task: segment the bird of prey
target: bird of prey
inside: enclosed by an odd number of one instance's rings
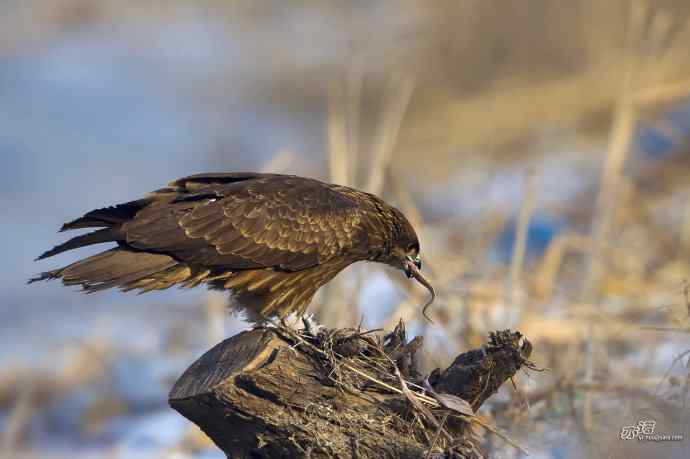
[[[435,295],[431,285],[421,272],[420,247],[416,232],[402,213],[372,194],[346,187],[297,176],[256,173],[206,173],[180,178],[138,200],[94,210],[62,226],[61,231],[97,227],[93,232],[77,236],[40,255],[37,260],[87,245],[115,242],[117,246],[59,269],[45,272],[28,282],[61,278],[63,285],[80,285],[86,293],[111,288],[145,291],[165,289],[175,285],[191,287],[204,283],[213,289],[232,291],[231,306],[244,313],[248,320],[256,324],[277,318],[281,320],[292,312],[302,316],[316,291],[352,263],[359,261],[381,262],[403,270],[409,278],[414,278],[429,290],[431,298],[424,308],[424,316]]]

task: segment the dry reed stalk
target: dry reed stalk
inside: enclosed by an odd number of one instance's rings
[[[659,77],[651,83],[650,88],[639,91],[636,97],[636,104],[648,104],[664,102],[668,102],[690,94],[690,81],[675,81],[671,83],[660,83],[661,77],[675,71],[678,65],[678,58],[677,51],[686,50],[688,40],[690,40],[690,20],[686,20],[673,31],[672,19],[668,13],[660,11],[651,27],[650,35],[655,49],[650,53],[650,57],[654,57],[653,67],[654,71],[653,76]]]
[[[225,320],[228,309],[227,308],[227,298],[218,292],[208,292],[206,296],[206,306],[207,338],[209,344],[214,345],[220,342],[226,337],[225,332]]]
[[[376,133],[371,159],[366,168],[369,172],[366,182],[365,189],[370,192],[380,195],[383,190],[387,173],[404,115],[407,109],[414,87],[414,81],[411,77],[391,77],[386,88],[382,117]],[[359,108],[363,76],[360,69],[356,69],[349,75],[348,84],[348,96],[343,106],[347,106],[350,112],[357,112],[357,114],[351,113],[343,119],[350,119],[348,134],[355,136],[359,134]],[[349,169],[355,172],[359,165],[353,162],[363,158],[358,151],[359,139],[346,138],[342,145],[351,146],[351,150],[341,147],[339,155],[347,154],[347,158],[339,162],[350,161]],[[357,266],[354,281],[354,288],[350,289],[350,297],[358,298],[369,271],[367,266]],[[343,324],[341,316],[349,310],[345,308],[338,308],[338,313],[337,325]],[[354,307],[350,319],[355,320],[359,317],[359,309]],[[351,185],[357,185],[356,174],[350,175],[356,180]]]
[[[353,57],[346,76],[346,89],[347,93],[346,102],[346,126],[347,130],[346,137],[348,149],[347,149],[349,164],[349,168],[348,185],[359,186],[358,176],[358,172],[360,157],[360,113],[362,101],[362,90],[364,78],[364,73],[363,64],[357,57]]]
[[[370,173],[365,188],[369,192],[380,195],[383,190],[385,177],[399,134],[403,119],[415,87],[415,80],[409,76],[393,76],[386,89],[383,115],[377,133],[372,151],[372,159],[369,165]]]
[[[541,262],[534,280],[534,293],[537,298],[545,300],[552,299],[555,284],[558,273],[563,263],[564,257],[569,253],[574,252],[583,254],[590,250],[590,239],[573,233],[560,234],[551,240]]]
[[[681,225],[680,236],[680,241],[679,245],[681,249],[684,253],[690,253],[690,203],[685,208],[683,217]]]
[[[424,242],[424,222],[422,216],[411,195],[401,184],[396,174],[390,174],[390,184],[398,205],[417,232],[420,239]]]
[[[592,247],[584,284],[584,301],[593,304],[599,300],[599,284],[603,269],[603,252],[616,211],[615,203],[619,188],[623,164],[631,143],[636,118],[633,94],[633,76],[637,62],[636,50],[643,33],[644,24],[647,13],[646,4],[634,1],[631,5],[626,42],[626,46],[620,90],[614,113],[614,118],[596,205],[596,211],[591,230]],[[585,340],[585,384],[593,384],[595,367],[595,336],[594,329],[596,320],[592,319],[589,324]],[[589,432],[593,428],[593,400],[591,391],[585,394],[582,418],[583,427]]]
[[[635,105],[642,108],[646,106],[670,102],[690,96],[690,80],[683,80],[674,82],[660,83],[659,85],[638,91],[634,98]]]
[[[643,326],[639,328],[643,330],[648,330],[664,332],[677,333],[686,334],[690,334],[690,326],[686,329],[674,327],[651,326]]]
[[[335,183],[344,185],[348,185],[349,169],[348,158],[347,129],[346,114],[344,110],[345,102],[345,98],[343,90],[339,84],[335,83],[330,86],[328,97],[328,120],[327,124],[328,134],[329,170],[330,180]]]
[[[19,392],[14,405],[4,425],[2,433],[0,437],[0,458],[7,459],[14,459],[17,446],[35,410],[32,403],[34,391],[34,381],[32,377],[27,376],[24,383],[19,386],[18,390]]]
[[[426,241],[425,230],[426,226],[423,218],[410,193],[402,187],[395,173],[391,173],[390,176],[391,187],[399,207],[407,217],[410,222],[415,229],[421,242],[423,247]],[[428,250],[424,255],[424,268],[430,275],[437,290],[441,285],[447,283],[449,279],[455,277],[452,267],[438,272],[433,269],[435,263],[430,259]],[[407,313],[412,305],[407,302],[403,302],[388,318],[387,323],[394,327],[393,319],[403,312],[400,306],[404,305]],[[423,319],[421,335],[425,335],[428,322]],[[413,288],[409,282],[405,282],[403,288],[408,291]],[[414,296],[415,300],[420,300],[419,294]],[[417,315],[422,312],[416,307]]]
[[[611,96],[620,90],[620,80],[612,77],[610,62],[605,65],[598,65],[573,75],[559,77],[544,81],[533,82],[516,81],[506,78],[492,85],[492,89],[473,96],[460,99],[449,99],[446,93],[435,95],[433,102],[420,104],[410,116],[410,128],[406,129],[400,152],[406,155],[422,146],[437,157],[450,161],[454,152],[486,147],[488,138],[497,151],[506,151],[506,147],[525,139],[538,125],[554,125],[574,129],[578,124],[599,119],[615,99]],[[671,102],[690,95],[690,79],[675,76],[673,81],[661,83],[657,86],[636,91],[635,104],[641,107]],[[673,49],[666,54],[671,69],[676,70],[679,62],[687,61],[687,50]],[[588,97],[582,97],[585,90]]]
[[[523,267],[527,244],[528,233],[530,220],[535,206],[537,181],[536,172],[530,168],[525,177],[524,196],[519,214],[513,248],[507,290],[507,308],[513,308],[520,307],[522,315],[531,313],[533,308],[533,303],[528,300],[524,308],[519,294],[522,290]]]
[[[329,178],[330,182],[348,186],[353,184],[351,181],[355,174],[355,168],[350,159],[350,139],[348,139],[348,108],[352,105],[347,96],[347,89],[341,80],[337,79],[330,85],[328,93],[328,112],[327,127]],[[342,283],[346,276],[340,276],[339,278],[323,287],[320,294],[322,299],[314,309],[315,313],[322,319],[327,316],[331,325],[340,326],[346,308],[341,307],[342,295]]]
[[[646,74],[644,80],[648,87],[636,90],[633,103],[638,107],[643,108],[647,106],[671,102],[690,95],[690,80],[685,79],[671,82],[663,82],[663,77],[677,66],[677,55],[673,52],[675,48],[686,49],[686,44],[690,37],[690,20],[686,20],[681,26],[677,27],[678,31],[674,35],[673,26],[673,19],[668,11],[658,11],[654,17],[649,28],[647,53],[645,62]]]
[[[644,74],[639,80],[644,81],[645,85],[651,87],[655,87],[659,86],[664,76],[664,67],[658,64],[663,58],[665,54],[669,49],[669,39],[673,22],[668,12],[661,10],[657,10],[653,16],[646,35],[646,39],[641,45],[643,55],[640,64],[640,69]],[[637,103],[637,96],[635,100]]]
[[[296,154],[290,150],[285,149],[279,151],[270,159],[264,163],[260,169],[260,172],[265,173],[283,173],[289,171],[291,165],[293,165],[297,158]]]

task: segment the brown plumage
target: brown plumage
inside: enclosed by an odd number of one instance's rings
[[[85,228],[102,228],[73,238],[41,255],[39,260],[71,249],[106,242],[116,242],[118,246],[62,268],[46,272],[30,281],[60,278],[65,285],[79,285],[88,293],[110,288],[145,291],[165,289],[175,285],[189,288],[205,282],[212,288],[232,291],[234,307],[245,312],[249,321],[260,322],[273,317],[283,318],[292,312],[303,314],[316,291],[351,263],[368,260],[385,263],[401,269],[427,287],[433,295],[433,289],[420,272],[419,243],[414,230],[402,213],[372,194],[307,178],[274,174],[244,173],[196,174],[177,180],[139,200],[92,211],[62,227],[61,231]]]

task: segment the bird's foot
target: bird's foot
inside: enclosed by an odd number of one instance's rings
[[[325,327],[317,323],[313,314],[310,313],[300,316],[292,314],[286,317],[280,318],[276,317],[266,320],[265,325],[270,328],[273,328],[295,338],[304,338],[306,339],[317,338],[319,334]],[[299,322],[302,322],[302,327],[299,327]]]
[[[304,330],[306,330],[306,324],[304,329],[296,327],[300,318],[293,314],[288,315],[290,316],[280,318],[274,317],[266,321],[267,326],[275,329],[277,333],[295,341],[293,345],[289,346],[289,348],[293,353],[297,354],[297,348],[301,345],[308,345]]]
[[[292,315],[285,317],[274,317],[265,319],[264,326],[269,328],[284,329],[289,331],[293,333],[299,333],[301,329],[298,327],[299,323],[299,318]]]
[[[314,318],[314,314],[309,313],[302,316],[301,319],[304,326],[304,332],[308,335],[313,337],[317,337],[319,333],[325,326],[318,324]]]
[[[256,326],[259,327],[271,328],[275,328],[277,329],[281,327],[281,322],[278,318],[274,317],[275,318],[266,318],[256,323]]]

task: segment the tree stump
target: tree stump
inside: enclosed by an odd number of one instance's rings
[[[504,331],[491,333],[487,346],[459,355],[446,371],[435,370],[425,379],[416,370],[417,351],[423,343],[420,336],[407,343],[402,323],[391,333],[384,336],[348,329],[322,331],[315,335],[273,328],[260,328],[240,333],[218,344],[193,363],[177,381],[168,397],[171,406],[202,429],[229,458],[332,458],[478,458],[484,457],[470,429],[474,411],[508,379],[528,361],[532,345],[517,332]]]

